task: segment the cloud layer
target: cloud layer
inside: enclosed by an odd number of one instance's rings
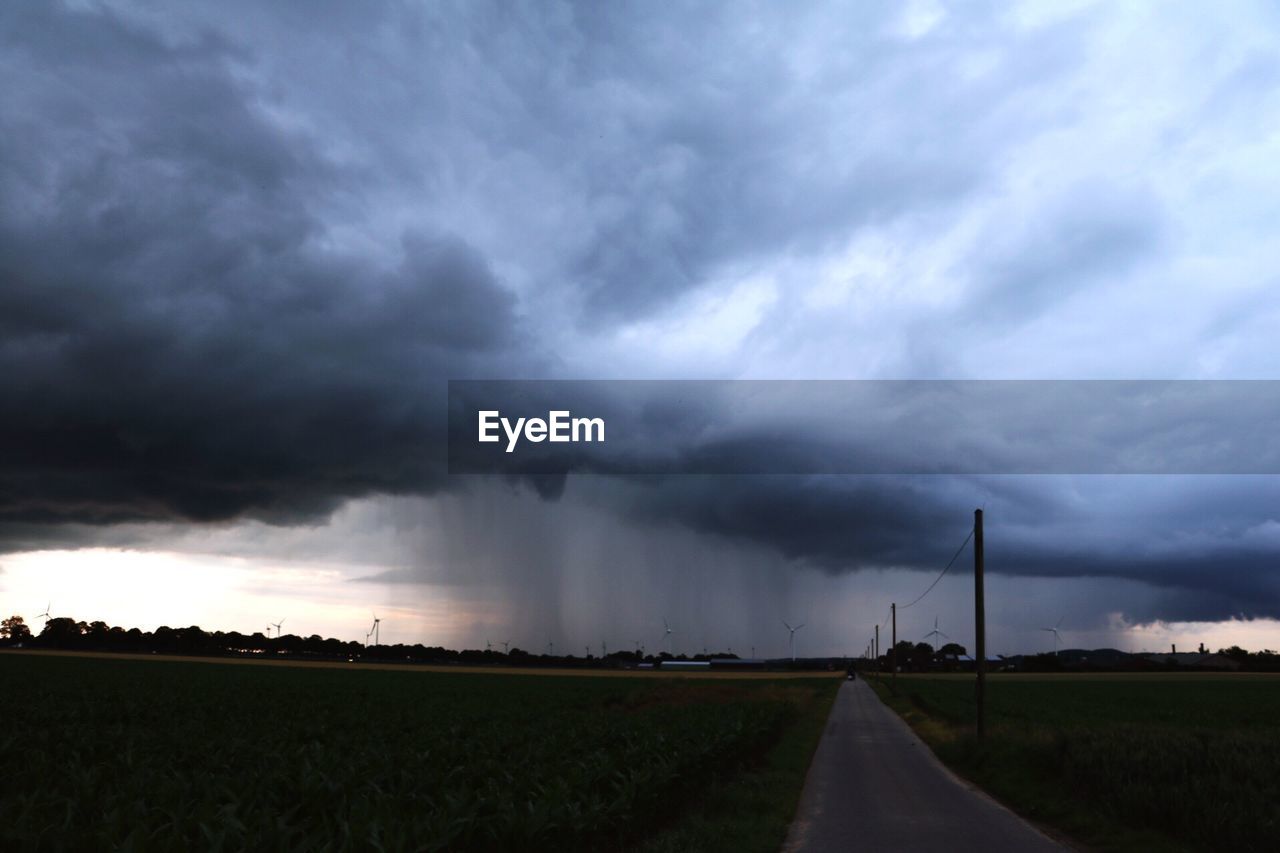
[[[9,7],[0,13],[0,69],[9,85],[0,123],[0,532],[6,550],[110,540],[122,522],[321,522],[352,498],[450,492],[443,456],[445,380],[472,377],[934,378],[939,377],[1273,377],[1280,371],[1274,230],[1279,221],[1277,17],[1261,3],[1206,17],[1194,10],[988,5],[954,16],[925,4],[772,6],[412,5],[217,4],[183,9],[126,4]],[[1276,614],[1274,486],[1268,479],[1065,480],[777,477],[595,482],[592,499],[624,520],[648,519],[758,549],[760,558],[832,572],[932,566],[984,499],[1007,545],[991,554],[996,572],[1136,579],[1164,590],[1146,615]],[[561,494],[564,481],[539,481],[528,502]]]

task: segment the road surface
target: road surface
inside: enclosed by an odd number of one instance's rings
[[[947,770],[901,719],[884,705],[867,684],[860,680],[842,684],[806,780],[800,803],[784,849],[785,853],[829,853],[835,851],[895,851],[931,853],[1062,851],[1067,849]]]

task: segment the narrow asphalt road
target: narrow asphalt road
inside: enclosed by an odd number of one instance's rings
[[[1067,850],[980,791],[951,774],[896,714],[886,707],[867,684],[860,680],[842,684],[806,780],[797,814],[784,848],[785,853],[830,853],[834,851],[881,851],[975,853]]]

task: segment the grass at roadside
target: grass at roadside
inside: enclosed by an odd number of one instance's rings
[[[882,698],[908,722],[946,764],[1030,819],[1054,828],[1089,847],[1101,850],[1280,850],[1280,704],[1280,679],[1197,675],[1157,679],[1119,675],[1058,678],[1003,676],[988,679],[987,740],[979,744],[973,732],[975,705],[972,679],[899,676],[895,696],[883,681],[877,688]]]
[[[676,823],[637,847],[635,853],[674,853],[678,851],[698,851],[704,853],[774,853],[781,847],[796,810],[803,784],[841,682],[829,678],[789,682],[793,712],[776,741],[758,755],[745,757],[739,764],[712,781],[697,804]]]

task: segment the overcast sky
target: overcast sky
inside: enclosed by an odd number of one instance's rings
[[[0,16],[0,418],[0,606],[33,622],[49,600],[56,614],[144,627],[185,624],[252,631],[285,616],[286,630],[358,638],[378,610],[384,642],[657,647],[667,617],[683,650],[785,651],[783,619],[807,622],[800,653],[860,653],[891,602],[915,599],[965,539],[975,506],[987,507],[989,646],[998,653],[1040,649],[1059,619],[1068,645],[1163,648],[1168,641],[1280,648],[1280,479],[1274,476],[623,477],[573,476],[559,483],[447,476],[442,450],[446,380],[474,378],[958,379],[1280,379],[1280,241],[1280,15],[1272,4],[964,3],[718,4],[156,3],[8,4]],[[899,626],[916,640],[934,626],[972,644],[968,556]]]

